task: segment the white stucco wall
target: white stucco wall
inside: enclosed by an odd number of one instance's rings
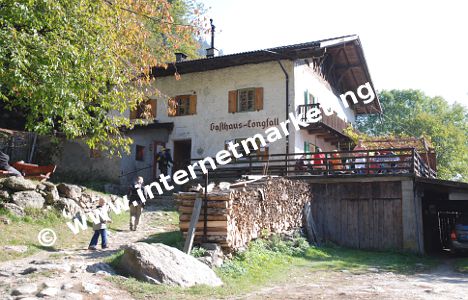
[[[267,128],[247,127],[225,131],[211,130],[211,126],[219,125],[221,122],[232,123],[240,122],[246,124],[249,120],[256,121],[277,120],[280,122],[284,121],[286,116],[285,109],[285,76],[277,62],[269,62],[265,63],[245,65],[204,72],[183,74],[178,81],[172,76],[157,78],[154,86],[164,95],[171,97],[178,95],[197,94],[197,115],[169,117],[167,113],[167,105],[163,98],[155,95],[148,95],[152,98],[158,99],[157,108],[157,120],[161,122],[174,122],[174,129],[169,138],[168,147],[173,149],[173,140],[192,139],[192,158],[213,156],[220,150],[224,149],[224,141],[236,138],[246,138],[262,132]],[[259,111],[231,113],[228,112],[228,92],[235,89],[263,87],[263,110]],[[269,153],[285,153],[285,138],[270,145]],[[283,61],[284,65],[290,74],[290,99],[293,99],[293,62]]]
[[[306,91],[315,97],[322,107],[331,108],[341,118],[348,122],[355,123],[355,114],[353,110],[349,108],[345,108],[339,96],[334,93],[328,83],[315,72],[312,64],[308,65],[302,60],[296,61],[294,69],[294,77],[295,81],[294,90],[294,100],[293,105],[296,112],[298,106],[305,104],[305,93]],[[294,136],[294,152],[303,152],[304,148],[304,142],[307,141],[319,147],[324,151],[330,151],[336,148],[315,135],[308,134],[304,129]],[[312,103],[312,99],[310,99],[308,103]]]

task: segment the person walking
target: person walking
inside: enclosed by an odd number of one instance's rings
[[[142,200],[138,194],[138,190],[141,190],[146,199],[146,193],[142,190],[143,188],[144,180],[142,176],[138,176],[133,184],[130,189],[128,197],[129,201],[130,213],[130,222],[129,226],[131,231],[136,231],[138,226],[140,222],[141,215],[143,211],[145,204]]]
[[[10,174],[14,176],[22,177],[23,175],[17,170],[9,165],[9,157],[7,154],[0,150],[0,170],[2,170],[6,171]]]
[[[100,197],[98,205],[95,212],[99,217],[99,223],[94,223],[93,226],[94,234],[89,245],[88,250],[95,250],[98,243],[99,236],[101,236],[101,245],[102,249],[108,248],[107,239],[107,223],[111,223],[112,221],[108,216],[108,208],[105,204],[105,199]]]
[[[166,177],[168,174],[168,168],[169,164],[173,164],[173,162],[169,149],[167,149],[164,147],[162,147],[160,151],[157,153],[157,157],[158,167],[160,171],[160,173],[165,175]]]

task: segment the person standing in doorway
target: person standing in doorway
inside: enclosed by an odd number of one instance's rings
[[[131,231],[136,231],[138,226],[140,222],[141,215],[145,204],[142,200],[138,194],[138,190],[140,190],[146,198],[145,192],[143,190],[144,180],[142,176],[138,176],[133,184],[130,188],[128,197],[129,201],[130,213],[130,222],[129,226]]]
[[[164,147],[162,147],[160,151],[157,153],[157,157],[158,167],[160,171],[160,173],[165,175],[166,177],[168,174],[168,166],[171,166],[168,164],[173,164],[173,162],[169,149],[167,149]]]

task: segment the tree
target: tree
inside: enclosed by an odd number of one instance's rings
[[[49,134],[58,131],[65,133],[68,138],[85,137],[89,146],[114,153],[126,149],[131,141],[120,133],[120,128],[132,126],[128,119],[123,117],[123,112],[135,107],[144,100],[144,86],[151,80],[149,74],[151,66],[164,66],[165,62],[173,61],[174,52],[185,51],[192,57],[196,55],[197,45],[195,35],[204,28],[199,16],[201,7],[194,1],[172,0],[16,0],[4,0],[0,5],[0,108],[21,111],[26,117],[26,129],[43,134]]]
[[[459,103],[449,104],[441,97],[430,97],[418,90],[383,90],[379,95],[383,110],[383,116],[371,115],[358,118],[357,123],[359,130],[370,135],[405,135],[417,137],[423,136],[429,139],[436,148],[438,166],[438,177],[445,179],[451,179],[460,174],[463,181],[468,181],[468,109]]]

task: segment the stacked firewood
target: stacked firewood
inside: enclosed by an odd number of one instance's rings
[[[219,243],[226,251],[234,251],[245,246],[250,241],[260,236],[262,232],[269,233],[282,233],[302,226],[302,211],[305,203],[310,200],[309,184],[280,178],[267,178],[255,182],[243,184],[236,183],[227,191],[215,190],[209,193],[207,199],[207,217],[206,242]],[[196,197],[204,199],[204,195],[193,192],[186,193],[182,192],[175,195],[180,215],[180,228],[186,238]],[[205,212],[204,200],[199,219],[196,226],[195,243],[203,242]]]

